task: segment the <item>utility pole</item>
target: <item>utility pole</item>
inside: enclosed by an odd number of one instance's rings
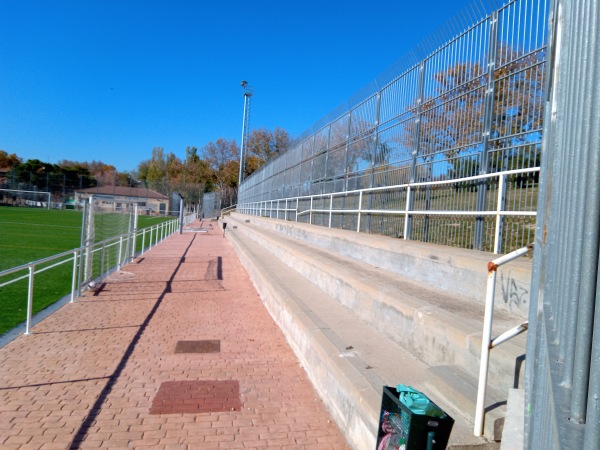
[[[246,148],[249,134],[249,121],[251,98],[253,91],[253,87],[249,86],[247,81],[244,80],[240,83],[244,90],[244,108],[243,117],[242,134],[240,150],[240,161],[239,178],[238,187],[241,185],[245,177],[246,168],[247,152]]]

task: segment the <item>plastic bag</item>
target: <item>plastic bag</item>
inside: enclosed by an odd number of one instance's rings
[[[424,415],[439,418],[445,418],[446,415],[442,409],[429,400],[427,396],[411,387],[400,384],[395,388],[399,393],[399,399],[413,414]]]

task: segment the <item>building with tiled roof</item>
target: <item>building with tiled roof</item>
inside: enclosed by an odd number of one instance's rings
[[[75,203],[79,206],[83,205],[92,196],[100,208],[118,210],[129,208],[131,205],[138,204],[138,214],[164,215],[168,213],[169,209],[169,197],[150,189],[133,187],[115,186],[101,186],[75,191]]]

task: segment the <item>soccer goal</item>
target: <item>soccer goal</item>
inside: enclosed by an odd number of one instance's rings
[[[18,206],[51,209],[51,193],[46,191],[34,191],[10,189],[0,189],[0,204],[3,205]]]
[[[81,246],[86,249],[83,258],[83,283],[88,282],[102,275],[118,269],[128,261],[135,253],[135,233],[137,229],[137,204],[133,202],[116,201],[111,197],[99,195],[94,195],[87,200],[84,207],[82,229],[82,237]]]

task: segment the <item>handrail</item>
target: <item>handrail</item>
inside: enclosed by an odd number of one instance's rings
[[[390,186],[384,186],[328,193],[305,195],[276,199],[252,201],[236,205],[237,209],[243,213],[262,215],[268,211],[270,218],[274,212],[279,218],[279,213],[295,213],[296,222],[301,217],[309,214],[311,223],[313,213],[329,214],[329,226],[331,226],[333,214],[354,214],[358,216],[356,231],[359,232],[362,216],[368,214],[376,214],[405,217],[403,239],[410,239],[407,228],[409,217],[414,216],[455,216],[478,217],[496,217],[495,225],[493,253],[498,254],[501,250],[502,218],[508,216],[531,217],[536,216],[536,211],[520,211],[506,210],[503,198],[506,193],[506,180],[508,176],[539,172],[539,167],[521,169],[515,169],[456,179],[409,183]],[[413,191],[417,188],[453,185],[491,179],[498,178],[498,192],[495,208],[479,211],[474,208],[460,210],[435,210],[410,208]],[[402,200],[403,207],[399,205],[394,209],[377,209],[365,207],[363,199],[369,194],[383,191],[406,191],[406,198]],[[359,195],[358,206],[351,209],[334,208],[334,199],[351,195]],[[300,201],[310,201],[310,208],[299,211]],[[318,208],[312,207],[315,199],[322,199],[325,204]],[[329,207],[325,206],[328,201]]]
[[[16,272],[27,269],[32,265],[38,265],[58,259],[67,256],[71,256],[73,252],[80,251],[86,248],[86,246],[81,246],[53,255],[18,266],[0,271],[0,277]],[[122,237],[125,237],[132,233],[125,233],[120,235],[114,236],[94,243],[93,245],[96,246],[109,243],[109,242],[114,241]],[[164,222],[137,230],[136,231],[136,236],[138,236],[151,228],[157,228],[161,226],[165,223],[168,223],[172,221]],[[69,259],[64,261],[71,260]],[[10,282],[5,283],[9,284]]]
[[[225,214],[223,213],[228,213],[237,208],[238,205],[236,203],[235,205],[231,205],[227,207],[220,210],[220,215],[222,216]]]
[[[490,353],[492,349],[520,334],[524,332],[528,329],[528,320],[494,338],[491,337],[493,316],[496,276],[498,267],[528,253],[533,250],[533,243],[528,245],[498,258],[488,263],[488,276],[485,305],[484,322],[482,337],[482,345],[479,377],[477,399],[474,423],[474,435],[479,437],[483,435],[484,414]]]
[[[27,299],[27,308],[24,335],[30,334],[33,312],[33,292],[35,275],[46,271],[63,264],[73,261],[73,270],[70,297],[72,303],[76,296],[80,296],[81,284],[81,275],[78,271],[78,262],[81,266],[83,259],[83,253],[87,251],[95,252],[102,251],[102,262],[104,258],[104,252],[111,246],[119,245],[118,255],[115,267],[120,268],[122,264],[132,259],[135,255],[135,241],[138,236],[142,235],[142,245],[141,254],[143,254],[146,248],[145,244],[146,232],[150,231],[149,248],[156,244],[177,230],[179,219],[164,222],[127,233],[111,237],[89,245],[76,248],[18,266],[0,271],[0,278],[17,272],[27,270],[27,274],[13,278],[1,284],[0,288],[28,278]],[[123,239],[132,239],[132,254],[123,254],[122,247]],[[60,261],[36,271],[36,266],[51,262],[56,260]],[[103,272],[105,267],[100,267],[102,277],[113,269]],[[82,280],[86,282],[91,280]]]

